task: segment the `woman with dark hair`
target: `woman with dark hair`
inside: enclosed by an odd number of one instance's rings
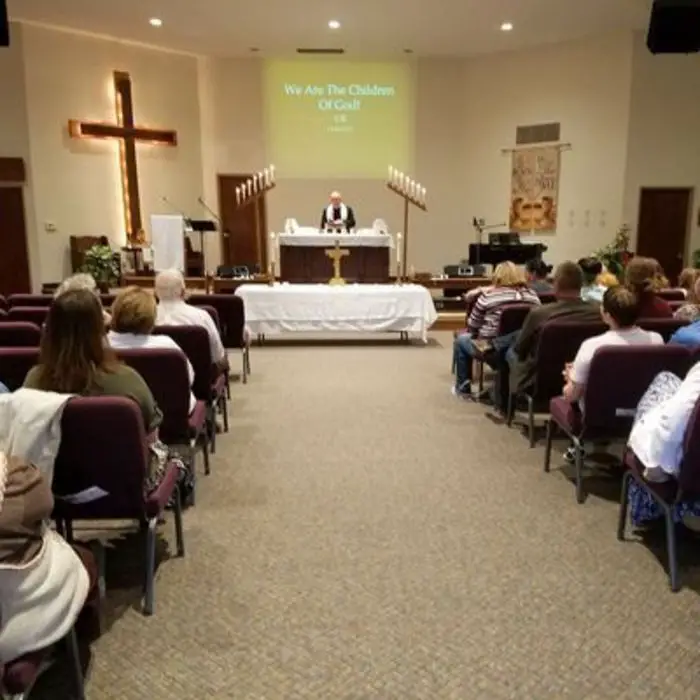
[[[601,261],[594,257],[587,257],[579,260],[578,263],[583,272],[584,282],[581,292],[581,299],[585,301],[601,303],[606,290],[606,287],[598,283],[598,278],[603,271],[603,265]]]
[[[136,402],[142,414],[145,428],[150,440],[157,441],[157,430],[162,421],[162,414],[147,384],[137,372],[118,360],[113,350],[106,345],[101,305],[97,297],[89,290],[79,289],[66,292],[54,300],[48,314],[40,347],[39,364],[30,370],[24,382],[26,388],[89,396],[120,396],[130,398]],[[159,454],[151,450],[150,472],[147,476],[144,488],[148,493],[160,483],[165,465]]]
[[[546,279],[552,270],[552,266],[547,264],[540,259],[534,259],[526,262],[526,270],[528,278],[528,287],[539,294],[554,294],[554,286]]]
[[[639,257],[634,257],[627,266],[625,273],[625,283],[638,297],[640,304],[639,318],[670,318],[674,315],[669,303],[656,295],[655,291],[659,278],[659,265],[657,261],[651,258]]]

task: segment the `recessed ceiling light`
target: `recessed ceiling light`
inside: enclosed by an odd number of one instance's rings
[[[161,27],[163,23],[161,19],[159,18],[154,17],[149,20],[150,25],[154,27]]]
[[[513,24],[510,22],[503,22],[500,27],[501,31],[508,32],[513,30]]]
[[[329,28],[332,29],[338,29],[341,27],[341,23],[337,20],[330,20],[328,23]]]

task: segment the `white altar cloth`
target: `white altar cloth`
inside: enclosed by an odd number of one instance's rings
[[[273,286],[257,284],[243,284],[234,293],[244,300],[246,325],[250,333],[272,335],[287,332],[402,332],[418,334],[427,342],[427,331],[438,317],[432,297],[427,289],[419,285],[350,284],[343,286],[281,283]]]
[[[299,246],[334,247],[336,239],[342,247],[394,247],[392,235],[375,233],[373,229],[361,229],[353,233],[344,232],[340,233],[328,233],[306,228],[294,233],[278,233],[278,241],[280,246]]]

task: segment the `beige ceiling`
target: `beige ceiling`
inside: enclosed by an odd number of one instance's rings
[[[292,53],[297,47],[342,47],[355,56],[391,56],[410,48],[418,55],[464,55],[516,49],[546,43],[553,43],[629,29],[643,29],[648,21],[650,0],[9,0],[10,18],[54,25],[195,53],[229,56],[248,54],[256,46],[264,55]],[[342,29],[334,33],[326,25],[331,18],[342,21]],[[515,30],[507,34],[498,30],[503,21],[513,22]],[[155,30],[147,22],[153,16],[163,19],[163,27]]]

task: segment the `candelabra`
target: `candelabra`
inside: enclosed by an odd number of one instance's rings
[[[403,238],[397,235],[397,276],[399,280],[407,278],[407,262],[410,206],[414,206],[427,213],[426,196],[426,188],[420,184],[392,166],[389,166],[388,179],[386,183],[387,188],[395,194],[403,198],[404,204]],[[403,245],[403,249],[401,254],[401,241]]]
[[[259,200],[268,192],[276,186],[275,165],[270,165],[252,176],[245,182],[236,188],[236,207],[241,209],[252,204],[254,208],[256,250],[258,267],[262,274],[264,268],[264,259],[263,255],[264,247],[261,226]]]

